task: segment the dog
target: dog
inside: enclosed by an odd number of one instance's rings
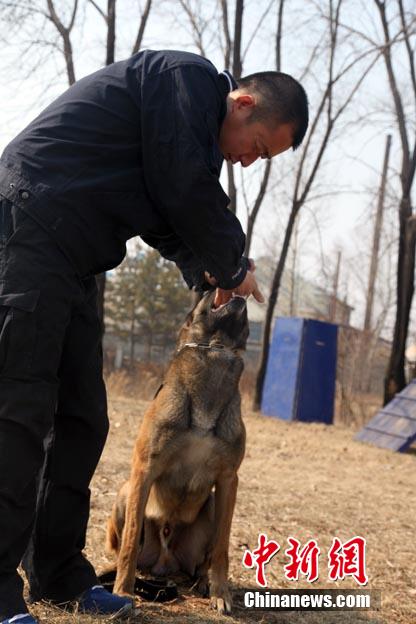
[[[130,479],[122,486],[108,522],[106,543],[108,551],[118,554],[114,592],[121,595],[133,595],[136,568],[160,577],[183,572],[195,579],[197,590],[205,596],[210,595],[212,607],[222,613],[231,611],[232,601],[228,583],[228,556],[230,532],[238,484],[237,472],[245,453],[245,428],[241,415],[239,382],[244,366],[242,356],[249,333],[245,298],[236,296],[216,310],[213,306],[214,292],[206,294],[188,315],[179,333],[177,350],[169,366],[163,383],[145,414],[134,448]]]

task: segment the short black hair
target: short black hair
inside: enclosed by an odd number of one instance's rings
[[[252,74],[237,80],[238,88],[247,91],[251,91],[259,95],[259,101],[249,121],[260,121],[274,125],[288,123],[293,124],[294,132],[292,148],[295,150],[301,143],[307,131],[309,118],[308,111],[308,99],[305,91],[299,82],[286,73],[274,71],[266,71]]]

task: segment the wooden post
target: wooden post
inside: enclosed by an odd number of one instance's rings
[[[377,277],[380,239],[382,227],[384,205],[385,191],[391,143],[391,135],[387,135],[384,160],[381,180],[378,198],[378,203],[374,231],[372,252],[369,275],[367,296],[364,326],[364,331],[369,332],[372,327],[372,316],[373,310],[375,285]]]
[[[341,259],[341,251],[338,251],[337,258],[337,262],[335,274],[334,273],[333,289],[330,306],[329,315],[329,320],[334,323],[336,320],[337,303],[339,278]]]

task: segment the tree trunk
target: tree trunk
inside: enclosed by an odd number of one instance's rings
[[[267,159],[265,167],[262,180],[259,192],[256,198],[254,206],[252,211],[249,215],[247,225],[246,244],[245,251],[245,255],[248,256],[250,251],[255,222],[264,198],[266,191],[270,174],[272,161]]]
[[[402,159],[400,175],[402,188],[402,194],[399,210],[400,227],[399,232],[399,249],[397,269],[397,302],[396,317],[391,355],[385,379],[384,394],[384,403],[388,403],[405,385],[405,349],[412,301],[414,289],[415,247],[415,235],[414,216],[412,215],[411,192],[416,170],[416,143],[411,147],[409,131],[406,122],[405,107],[403,103],[403,98],[396,75],[391,53],[390,21],[387,15],[387,3],[381,0],[374,0],[379,12],[384,35],[384,43],[383,54],[392,98],[394,105],[396,121],[402,149]],[[404,36],[404,42],[410,68],[410,80],[406,86],[406,99],[410,88],[416,98],[416,75],[409,26],[406,22],[406,15],[404,11],[402,2],[398,0],[398,5]]]
[[[263,332],[261,358],[256,380],[255,392],[253,404],[253,409],[257,411],[260,410],[264,383],[266,373],[270,343],[270,337],[273,319],[273,314],[276,303],[282,276],[288,252],[291,237],[293,229],[300,206],[294,203],[290,214],[280,257],[273,278],[270,295],[267,306]]]
[[[135,329],[134,306],[133,306],[131,323],[130,330],[130,348],[129,365],[130,369],[133,369],[135,357],[134,358],[135,342]]]
[[[402,199],[400,207],[400,231],[397,288],[397,302],[395,326],[391,354],[385,380],[384,391],[384,404],[390,402],[394,397],[396,393],[401,391],[406,386],[405,369],[405,352],[412,300],[414,292],[415,254],[416,233],[416,216],[405,218],[402,216],[411,212],[410,196]]]
[[[339,279],[341,260],[341,255],[342,257],[341,251],[338,251],[337,256],[337,261],[336,268],[334,276],[333,287],[330,305],[329,314],[329,318],[330,322],[335,323],[336,321],[337,305],[338,295]]]
[[[106,66],[114,63],[115,57],[115,51],[116,29],[115,30],[116,22],[116,0],[108,0],[107,5],[107,33],[106,56]]]
[[[228,207],[230,211],[234,214],[236,214],[237,208],[237,192],[235,184],[234,176],[234,172],[232,163],[227,161],[228,185],[228,194],[230,199],[230,203]]]
[[[233,68],[232,72],[235,79],[237,80],[241,78],[242,70],[241,48],[242,32],[243,17],[244,7],[244,0],[236,0],[235,17],[234,39],[233,46]]]
[[[63,36],[64,48],[64,53],[66,64],[68,80],[69,85],[73,85],[76,80],[75,75],[75,71],[73,61],[73,53],[69,33]]]
[[[151,8],[152,0],[147,0],[145,8],[143,12],[138,32],[135,43],[133,47],[132,54],[137,53],[141,47],[145,29]]]
[[[233,60],[232,71],[233,77],[237,80],[241,78],[242,70],[241,47],[244,4],[244,0],[236,0],[234,28],[233,55]],[[229,209],[233,214],[237,214],[237,192],[235,182],[234,172],[232,163],[227,162],[228,184],[228,193],[230,200]],[[227,34],[226,22],[224,21],[228,18],[228,14],[223,2],[223,16],[224,28]],[[226,63],[229,62],[229,51],[226,50]]]
[[[152,352],[153,338],[152,332],[149,331],[147,335],[146,348],[147,346],[146,357],[146,361],[150,363],[151,361]]]

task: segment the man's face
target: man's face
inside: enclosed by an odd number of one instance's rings
[[[225,159],[233,164],[240,162],[244,168],[249,166],[259,158],[271,158],[289,149],[293,142],[293,131],[290,124],[282,124],[272,128],[268,127],[265,123],[260,121],[250,122],[250,118],[255,106],[255,99],[251,95],[235,92],[229,97],[227,113],[220,130],[219,139],[219,147]]]

